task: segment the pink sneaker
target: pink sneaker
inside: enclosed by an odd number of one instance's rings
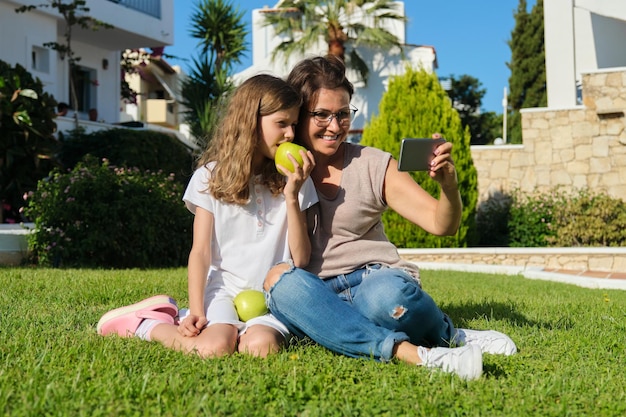
[[[149,318],[167,322],[173,324],[178,314],[178,308],[175,300],[166,295],[157,295],[134,304],[118,308],[110,311],[102,316],[97,325],[97,333],[104,336],[111,334],[116,334],[122,337],[132,337],[143,320]]]

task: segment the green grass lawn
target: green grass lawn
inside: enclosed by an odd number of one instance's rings
[[[96,335],[96,323],[107,310],[164,292],[178,299],[181,306],[186,306],[186,269],[113,271],[4,268],[0,270],[0,414],[10,416],[226,416],[455,416],[459,415],[494,416],[625,416],[626,408],[626,291],[585,289],[565,284],[524,279],[520,277],[444,271],[423,271],[423,285],[459,327],[500,330],[510,335],[518,345],[519,353],[511,357],[484,355],[484,377],[467,383],[455,376],[399,363],[388,364],[337,356],[316,345],[297,345],[264,360],[241,355],[208,360],[168,350],[155,343]]]

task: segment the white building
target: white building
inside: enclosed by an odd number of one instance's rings
[[[548,108],[569,108],[582,104],[580,89],[582,74],[626,67],[626,0],[544,0],[544,25]]]
[[[433,47],[406,44],[406,28],[404,22],[394,21],[385,28],[397,37],[403,46],[404,58],[398,48],[383,51],[360,47],[359,51],[369,66],[370,72],[367,86],[361,82],[353,82],[359,78],[356,73],[348,73],[348,78],[355,84],[355,92],[352,102],[359,110],[353,123],[351,132],[352,140],[358,141],[366,123],[372,115],[377,112],[379,103],[388,85],[389,77],[403,74],[407,63],[414,68],[422,68],[430,72],[434,71],[437,67],[436,53]],[[253,65],[233,77],[240,81],[259,73],[271,73],[284,78],[293,66],[302,59],[309,56],[324,55],[328,52],[328,46],[321,38],[319,43],[305,56],[292,54],[287,61],[282,57],[272,58],[273,51],[280,43],[282,39],[276,35],[273,27],[264,25],[266,13],[277,13],[280,1],[272,8],[253,9],[252,14],[252,53]],[[405,16],[404,2],[396,2],[398,14]]]
[[[97,109],[99,122],[116,123],[120,121],[120,89],[121,77],[120,64],[121,50],[172,45],[174,41],[174,0],[88,0],[85,6],[89,8],[88,16],[112,25],[114,29],[86,30],[74,26],[72,34],[72,48],[80,59],[77,72],[78,116],[90,131],[90,124],[87,120],[89,108]],[[67,60],[55,51],[45,47],[45,43],[53,42],[64,43],[65,20],[52,7],[42,8],[23,13],[16,13],[15,9],[24,5],[47,3],[43,1],[22,0],[0,0],[0,59],[12,65],[21,64],[35,77],[42,81],[45,91],[51,94],[59,102],[71,103],[69,80],[69,66]],[[64,124],[71,126],[71,117],[58,117],[59,130],[64,130]]]

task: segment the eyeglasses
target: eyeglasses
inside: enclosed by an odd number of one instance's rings
[[[334,113],[326,110],[310,111],[308,112],[310,116],[312,116],[315,123],[318,127],[327,127],[331,122],[334,117],[340,126],[345,127],[349,126],[355,114],[359,110],[353,106],[349,109],[345,109]]]

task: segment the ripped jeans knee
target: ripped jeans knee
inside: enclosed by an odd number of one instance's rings
[[[263,286],[264,291],[269,293],[270,289],[278,282],[280,278],[284,273],[294,269],[295,267],[292,260],[287,261],[278,263],[271,268],[266,275]]]
[[[380,326],[398,332],[402,332],[408,335],[411,341],[416,344],[426,342],[430,345],[436,345],[441,340],[448,340],[454,329],[451,322],[440,309],[430,295],[425,292],[414,278],[401,269],[387,268],[368,274],[360,285],[354,304],[361,314]]]
[[[402,318],[407,311],[407,308],[403,305],[396,305],[392,311],[391,316],[394,319],[398,320]]]

